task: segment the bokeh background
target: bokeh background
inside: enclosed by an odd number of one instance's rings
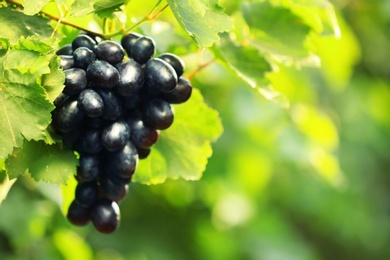
[[[277,90],[284,94],[291,102],[288,108],[266,99],[215,62],[197,74],[192,81],[194,86],[200,89],[209,105],[219,111],[224,127],[224,133],[213,146],[214,152],[200,181],[170,180],[161,185],[151,186],[132,184],[127,199],[121,203],[121,227],[112,235],[100,235],[91,226],[80,228],[69,225],[61,211],[62,198],[59,186],[42,183],[36,183],[28,177],[19,178],[0,207],[0,259],[35,259],[39,260],[66,259],[130,260],[221,259],[291,260],[348,259],[390,259],[390,0],[338,0],[333,2],[337,12],[342,35],[340,39],[330,38],[325,47],[317,49],[323,64],[322,68],[281,68],[284,73],[267,75]],[[171,49],[165,44],[167,31],[155,31],[150,23],[141,28],[153,36],[161,47],[183,56],[190,72],[210,58],[208,52],[186,47]],[[173,20],[172,14],[168,11],[161,16],[160,23]],[[183,31],[171,31],[172,37],[187,37]],[[141,15],[150,8],[146,5],[134,11]],[[234,1],[222,1],[228,8]]]

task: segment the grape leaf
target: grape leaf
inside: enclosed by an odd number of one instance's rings
[[[54,107],[44,96],[44,90],[40,85],[36,83],[36,78],[33,74],[27,73],[23,74],[17,70],[4,70],[2,79],[0,77],[0,129],[2,129],[2,133],[0,136],[0,158],[4,158],[12,152],[13,147],[21,147],[24,138],[37,140],[44,137],[44,132],[51,120],[51,112]]]
[[[29,36],[36,35],[42,38],[49,38],[51,34],[53,29],[49,26],[49,20],[44,18],[40,16],[30,16],[26,15],[21,12],[9,7],[0,7],[0,35],[5,38],[8,38],[11,44],[15,44],[19,40],[20,36]]]
[[[188,0],[168,0],[168,2],[172,11],[180,25],[186,30],[189,35],[193,37],[201,48],[210,47],[215,41],[219,40],[218,33],[231,30],[233,25],[228,15],[225,14],[222,9],[217,3],[217,1],[210,1],[213,3],[204,0],[200,1]]]
[[[76,172],[78,161],[74,153],[67,149],[62,149],[59,144],[51,145],[46,144],[42,141],[25,141],[22,148],[15,148],[11,156],[9,156],[6,162],[6,169],[10,178],[15,178],[24,173],[30,173],[33,179],[37,181],[42,180],[47,182],[60,183],[64,184],[72,174]]]
[[[275,90],[270,86],[269,81],[265,78],[265,74],[272,71],[271,66],[258,49],[248,44],[233,42],[227,33],[221,35],[221,40],[219,44],[213,47],[213,49],[216,59],[250,86],[258,89],[260,93],[268,99],[274,101],[283,106],[288,106],[288,101],[285,96]]]
[[[50,72],[51,73],[43,74],[42,76],[42,80],[41,78],[42,85],[46,91],[45,92],[48,100],[52,102],[55,100],[62,91],[64,87],[65,77],[63,70],[59,67],[60,63],[60,59],[57,57],[53,57],[49,64]]]
[[[223,130],[221,122],[217,112],[206,105],[201,94],[197,89],[193,89],[192,97],[186,103],[174,106],[175,112],[175,119],[173,125],[167,130],[161,131],[160,139],[156,144],[148,158],[140,160],[138,168],[134,176],[133,181],[148,184],[162,183],[167,178],[177,179],[182,178],[186,180],[196,180],[200,179],[202,174],[205,169],[208,158],[212,155],[211,142],[216,140],[221,134]]]
[[[246,3],[242,4],[242,12],[245,20],[250,28],[253,40],[259,48],[272,54],[296,58],[305,57],[309,55],[309,53],[305,45],[306,38],[310,31],[310,27],[304,23],[303,19],[296,15],[290,10],[286,8],[273,5],[267,2],[257,2],[253,3]]]
[[[50,0],[37,0],[31,1],[25,0],[23,3],[23,8],[24,6],[23,12],[27,15],[34,15],[38,13],[46,4],[50,2]]]
[[[102,12],[106,10],[107,9],[111,10],[115,10],[120,6],[126,2],[123,0],[99,0],[91,1],[79,0],[75,0],[71,8],[71,15],[76,17],[80,17],[84,16],[93,12]]]

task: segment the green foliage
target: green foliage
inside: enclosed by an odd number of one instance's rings
[[[7,161],[6,166],[10,178],[15,178],[24,173],[28,173],[37,181],[42,180],[48,182],[59,183],[57,184],[65,183],[69,177],[75,173],[75,169],[74,165],[77,165],[77,159],[72,151],[63,149],[58,145],[48,145],[41,141],[37,142],[31,141],[29,142],[25,142],[22,148],[15,149],[12,155]]]
[[[218,33],[231,30],[232,28],[232,23],[228,16],[223,11],[221,7],[216,3],[207,1],[175,0],[168,0],[171,9],[179,23],[187,32],[190,35],[196,40],[201,48],[206,47],[210,47],[213,43],[219,39]]]
[[[64,76],[54,55],[58,42],[49,40],[56,23],[40,15],[28,15],[7,6],[0,7],[0,56],[1,86],[11,86],[12,94],[23,94],[22,103],[14,103],[9,92],[0,91],[0,149],[7,148],[0,157],[0,201],[9,193],[0,208],[0,259],[291,259],[387,259],[390,255],[389,177],[390,93],[389,50],[388,25],[390,21],[387,1],[379,0],[350,2],[321,0],[302,0],[180,1],[167,1],[171,5],[153,21],[137,25],[134,30],[151,36],[156,40],[159,53],[170,51],[183,57],[187,66],[185,76],[191,75],[195,93],[188,103],[175,106],[175,121],[171,129],[161,132],[160,139],[147,160],[140,162],[127,199],[121,203],[121,228],[108,238],[97,234],[91,227],[76,228],[69,225],[63,215],[74,196],[75,178],[68,179],[61,193],[58,186],[35,181],[39,179],[63,184],[74,172],[77,162],[72,152],[65,150],[47,126],[50,121],[51,103],[62,89]],[[146,17],[145,21],[163,8],[166,1],[62,1],[54,1],[69,11],[65,20],[93,31],[104,32],[119,40],[122,28],[130,28]],[[61,24],[54,35],[67,44],[80,31]],[[14,145],[2,104],[13,113],[10,121],[19,134],[19,143]],[[34,14],[44,5],[44,1],[24,1],[25,13]],[[44,7],[45,12],[59,16],[53,1]],[[119,22],[114,10],[127,18]],[[26,140],[34,132],[39,140]],[[35,114],[41,101],[43,113]],[[108,18],[104,31],[102,18]],[[74,14],[90,14],[75,18]],[[10,181],[8,175],[19,177]],[[21,175],[28,170],[33,175]]]

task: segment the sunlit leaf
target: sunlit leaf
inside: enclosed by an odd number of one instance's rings
[[[21,36],[26,36],[24,37],[35,35],[39,36],[43,38],[49,38],[51,34],[53,29],[48,25],[48,20],[40,16],[28,16],[17,10],[7,7],[0,7],[0,35],[5,38],[8,38],[11,44],[15,44]]]
[[[33,179],[37,181],[42,180],[46,182],[61,183],[65,183],[72,174],[75,174],[78,162],[76,157],[73,152],[67,149],[62,149],[60,145],[50,145],[46,144],[42,141],[32,141],[28,142],[25,142],[22,148],[16,148],[13,153],[8,159],[6,163],[7,174],[12,178],[15,178],[24,173],[30,173]]]
[[[217,3],[217,1],[212,1],[215,3],[209,3],[209,1],[178,0],[177,0],[167,0],[176,18],[180,24],[198,43],[201,48],[206,47],[210,47],[213,43],[219,39],[218,33],[228,31],[233,28],[232,23],[228,16],[223,11],[221,7]]]

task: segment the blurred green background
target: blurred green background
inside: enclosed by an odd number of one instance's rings
[[[219,111],[224,127],[224,135],[213,145],[214,151],[202,179],[195,182],[172,180],[157,186],[132,184],[127,199],[121,203],[121,227],[112,235],[100,235],[91,226],[80,228],[71,226],[61,214],[61,195],[58,186],[41,183],[37,184],[27,177],[18,179],[0,208],[0,259],[84,259],[112,260],[237,259],[275,260],[328,259],[390,259],[390,66],[390,0],[339,0],[334,2],[343,36],[339,39],[330,38],[324,47],[317,48],[323,63],[322,69],[281,67],[283,74],[274,73],[267,76],[278,90],[290,99],[290,105],[287,109],[266,99],[215,62],[193,78],[193,85],[200,89],[209,105]],[[189,69],[196,68],[198,62],[207,61],[208,54],[177,47],[175,52],[183,55]],[[156,41],[164,44],[164,37],[155,34]]]

